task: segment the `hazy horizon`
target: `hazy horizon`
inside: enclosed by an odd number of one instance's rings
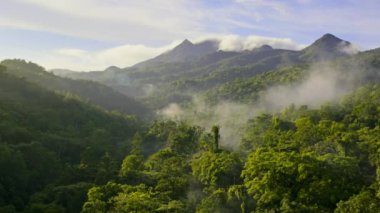
[[[358,46],[361,50],[379,47],[378,39],[380,32],[376,30],[380,24],[377,14],[380,6],[376,1],[319,1],[307,0],[287,1],[239,0],[221,1],[217,0],[207,1],[187,1],[183,0],[175,1],[123,1],[111,0],[107,1],[93,0],[80,1],[16,0],[3,2],[0,11],[0,44],[3,48],[0,59],[20,58],[40,64],[48,69],[57,68],[64,68],[83,71],[102,70],[109,66],[126,67],[153,57],[172,48],[187,38],[193,42],[216,38],[232,42],[243,43],[249,39],[279,43],[290,49],[298,49],[311,43],[325,33],[331,33]]]

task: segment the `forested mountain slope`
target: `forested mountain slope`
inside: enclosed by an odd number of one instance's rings
[[[153,108],[160,108],[172,102],[181,102],[189,100],[193,95],[205,92],[223,84],[256,76],[256,75],[286,66],[334,59],[354,53],[347,51],[353,49],[351,44],[330,34],[326,34],[309,46],[302,50],[298,51],[279,49],[275,49],[267,45],[255,49],[238,52],[231,52],[219,50],[214,47],[219,44],[215,41],[208,41],[194,45],[190,41],[186,40],[172,50],[154,58],[140,63],[134,66],[120,70],[109,70],[86,73],[82,73],[66,72],[61,75],[76,79],[84,79],[96,81],[107,85],[117,90],[122,93],[127,94],[142,100]],[[161,97],[158,101],[156,97]]]
[[[219,146],[219,133],[224,130],[214,126],[209,133],[198,127],[191,126],[183,122],[159,121],[153,123],[134,138],[132,148],[119,167],[118,177],[105,184],[99,184],[89,189],[86,200],[82,208],[82,212],[355,212],[360,211],[377,213],[380,209],[378,177],[379,159],[380,135],[380,89],[377,83],[357,89],[354,93],[345,97],[337,104],[327,104],[317,109],[309,109],[305,106],[297,107],[291,106],[278,113],[260,115],[250,121],[246,126],[240,147],[237,151],[231,152]],[[60,203],[51,199],[40,200],[40,208],[44,207],[59,208]],[[146,149],[156,143],[156,150],[147,154]]]
[[[65,95],[59,95],[41,88],[35,84],[29,83],[22,78],[16,77],[5,72],[5,67],[0,65],[0,212],[9,212],[20,211],[35,212],[39,205],[33,206],[33,202],[40,202],[42,194],[38,194],[44,190],[53,194],[47,198],[61,200],[55,205],[64,205],[66,212],[76,212],[80,210],[87,191],[94,183],[103,183],[115,175],[112,165],[120,161],[129,150],[131,137],[138,131],[140,125],[134,118],[116,113],[110,113],[83,102],[69,94]],[[38,212],[50,212],[49,208]],[[66,200],[64,204],[62,200]]]
[[[64,93],[68,92],[77,95],[83,99],[88,101],[93,104],[97,105],[109,110],[115,110],[140,117],[150,114],[147,108],[132,98],[129,97],[118,92],[113,89],[101,84],[95,82],[80,80],[75,80],[59,77],[45,71],[44,68],[34,63],[15,59],[17,60],[5,60],[0,63],[7,68],[7,72],[13,75],[25,78],[26,80],[37,84],[52,91]]]
[[[200,95],[212,104],[204,106],[210,111],[221,110],[223,119],[231,123],[242,118],[225,113],[226,108],[217,108],[225,100],[238,103],[248,103],[246,112],[239,107],[233,109],[245,117],[235,129],[228,129],[205,112],[189,114],[193,120],[200,118],[215,122],[211,128],[200,127],[190,120],[178,118],[171,120],[159,118],[142,124],[130,116],[115,112],[109,112],[83,101],[78,96],[63,92],[77,84],[82,92],[84,83],[100,85],[92,82],[63,79],[46,72],[38,65],[17,60],[5,60],[0,67],[0,212],[207,212],[371,212],[376,213],[380,211],[379,163],[380,137],[380,50],[376,49],[352,55],[337,55],[331,58],[309,62],[319,57],[314,51],[325,51],[324,39],[339,47],[343,42],[328,34],[311,48],[300,51],[277,50],[267,46],[254,50],[239,53],[218,51],[199,58],[183,61],[182,55],[173,62],[154,62],[122,70],[116,67],[110,67],[107,72],[79,74],[112,84],[120,91],[129,87],[144,90],[143,98],[157,108],[168,103],[189,100],[194,93]],[[275,96],[273,104],[286,100],[280,107],[273,110],[267,105],[262,112],[255,111],[257,104],[265,94],[274,88],[277,95],[288,89],[283,97]],[[306,102],[294,102],[300,93],[307,97]],[[233,141],[223,135],[228,131],[239,140]],[[330,99],[320,99],[317,104],[311,105],[322,95],[332,95]],[[186,108],[195,107],[195,103],[189,103]],[[303,61],[301,54],[308,59]],[[100,87],[94,86],[97,93]]]
[[[225,130],[214,126],[209,132],[199,127],[190,125],[185,122],[165,121],[156,121],[143,128],[131,118],[118,114],[105,112],[68,96],[58,95],[1,71],[0,76],[0,156],[1,212],[193,212],[261,212],[265,211],[284,212],[376,212],[380,210],[379,188],[377,171],[379,167],[378,151],[380,147],[380,88],[377,82],[359,88],[336,103],[326,104],[316,109],[310,109],[306,106],[290,106],[279,112],[259,114],[247,123],[238,149],[232,151],[220,146],[220,133]]]
[[[249,103],[257,101],[262,93],[274,86],[296,86],[306,80],[312,74],[318,71],[325,72],[326,77],[332,78],[337,83],[336,87],[344,87],[345,84],[349,84],[352,89],[360,85],[365,84],[370,82],[375,83],[380,81],[380,65],[379,61],[380,57],[380,50],[378,49],[373,50],[362,52],[352,56],[348,56],[334,60],[332,60],[322,63],[307,64],[287,66],[272,70],[249,78],[239,79],[219,85],[212,89],[206,92],[206,96],[209,101],[215,103],[222,100],[226,101],[226,100]],[[335,75],[328,76],[326,75],[333,73]]]

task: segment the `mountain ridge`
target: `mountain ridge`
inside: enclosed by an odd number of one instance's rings
[[[178,45],[172,49],[157,56],[153,58],[136,64],[131,67],[151,66],[158,63],[183,62],[197,58],[201,57],[210,53],[215,52],[218,50],[216,42],[209,40],[204,41],[199,43],[193,43],[187,39],[186,39]]]
[[[63,93],[72,93],[91,103],[109,110],[115,110],[139,117],[143,117],[143,115],[149,115],[148,110],[144,106],[134,99],[114,90],[114,89],[94,81],[82,80],[76,80],[57,76],[48,72],[42,67],[34,63],[16,59],[12,60],[3,60],[0,64],[6,67],[6,72],[12,75],[24,78],[28,81],[36,84],[48,90]]]
[[[328,33],[315,40],[313,43],[301,50],[295,50],[277,49],[267,45],[263,45],[254,49],[237,52],[220,50],[217,46],[217,41],[212,41],[208,40],[198,43],[193,43],[187,39],[172,49],[153,58],[139,63],[131,67],[127,67],[113,72],[106,70],[101,72],[81,73],[70,73],[67,77],[76,79],[76,78],[96,81],[111,87],[120,92],[139,99],[145,101],[151,98],[151,91],[155,92],[160,91],[166,94],[161,94],[157,96],[166,96],[181,97],[180,100],[187,100],[182,96],[188,93],[200,92],[211,89],[216,86],[239,79],[249,78],[278,68],[284,66],[330,60],[350,55],[350,53],[342,50],[351,47],[351,43]],[[168,100],[176,100],[176,98],[168,98]],[[165,100],[163,103],[168,104]],[[182,95],[178,95],[179,91]]]

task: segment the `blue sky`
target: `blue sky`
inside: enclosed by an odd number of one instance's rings
[[[309,44],[327,32],[352,42],[362,50],[380,47],[380,19],[378,15],[380,4],[378,0],[278,0],[111,0],[0,0],[0,42],[1,48],[0,59],[11,58],[21,58],[39,63],[47,68],[68,68],[78,70],[101,70],[111,65],[125,67],[154,56],[173,47],[185,38],[195,41],[210,38],[220,39],[224,49],[231,50],[250,49],[267,42],[278,48],[299,49]]]

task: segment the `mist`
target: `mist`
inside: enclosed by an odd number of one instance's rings
[[[356,70],[342,70],[337,67],[327,63],[318,63],[311,66],[307,72],[306,78],[301,82],[291,85],[282,85],[270,87],[261,96],[257,104],[268,111],[277,111],[292,104],[297,106],[306,105],[310,108],[317,108],[328,102],[334,102],[340,99],[340,98],[353,90],[356,83],[354,81],[360,78],[354,78]]]
[[[306,105],[310,108],[317,108],[326,103],[333,103],[339,100],[343,96],[354,90],[361,77],[359,66],[352,65],[350,69],[340,67],[327,63],[316,63],[306,70],[303,80],[287,85],[282,85],[270,87],[262,92],[259,99],[248,104],[227,101],[220,101],[216,104],[212,105],[205,100],[195,95],[190,106],[182,107],[176,103],[172,103],[156,113],[165,118],[177,120],[184,120],[194,125],[198,125],[209,131],[213,125],[219,125],[221,137],[220,145],[226,148],[234,149],[238,148],[245,124],[251,119],[260,114],[265,112],[272,113],[279,112],[284,108],[292,104],[296,106]]]
[[[347,42],[343,41],[343,43],[342,41],[338,47],[340,49],[338,50],[344,53],[349,55],[353,55],[358,53],[360,48],[357,45],[349,43],[349,45],[347,45]]]
[[[184,120],[194,125],[197,125],[202,127],[209,131],[213,125],[218,125],[220,128],[220,136],[221,134],[220,145],[224,147],[235,149],[239,143],[241,134],[244,126],[250,117],[251,118],[258,113],[256,111],[252,105],[238,103],[226,101],[219,102],[218,104],[212,106],[202,99],[194,95],[191,107],[182,107],[176,103],[172,103],[157,113],[165,118],[176,120]]]

